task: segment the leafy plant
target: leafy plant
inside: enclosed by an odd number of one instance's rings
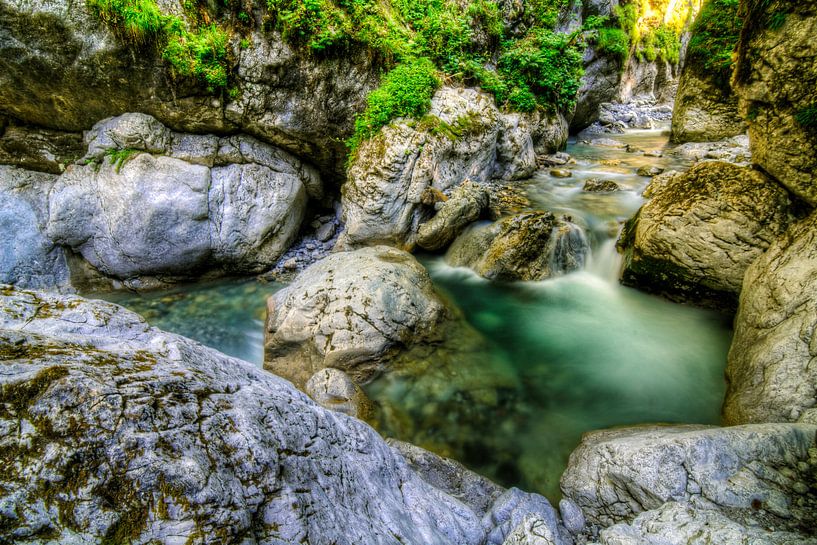
[[[817,129],[817,102],[800,110],[795,113],[795,119],[802,127],[810,129]]]
[[[110,159],[111,163],[114,167],[117,174],[120,173],[122,166],[135,156],[140,153],[140,150],[129,148],[125,148],[121,149],[110,149],[106,150],[105,155]]]

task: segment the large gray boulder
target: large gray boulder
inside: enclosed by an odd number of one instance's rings
[[[671,502],[694,505],[727,517],[735,527],[754,526],[758,517],[768,526],[784,531],[811,533],[817,526],[817,495],[814,487],[817,477],[817,426],[802,424],[764,424],[722,428],[699,426],[647,426],[599,431],[585,434],[579,447],[571,454],[569,464],[561,480],[563,494],[580,506],[588,522],[597,529],[636,520],[635,526],[641,526],[645,519],[661,518],[658,514],[647,515],[639,521],[635,516],[661,509]]]
[[[44,230],[48,215],[48,203],[47,196],[57,176],[0,165],[0,231],[3,235],[0,245],[0,283],[11,284],[24,288],[39,289],[70,290],[70,276],[64,251],[47,237]]]
[[[321,408],[280,378],[182,337],[151,328],[139,316],[109,303],[11,289],[0,287],[0,398],[3,409],[0,413],[0,541],[20,543],[253,543],[482,545],[500,524],[531,512],[547,511],[543,499],[496,503],[485,516],[428,483],[370,427],[355,419]]]
[[[589,245],[582,229],[563,218],[559,218],[548,212],[529,212],[506,218],[493,223],[473,226],[455,240],[446,254],[446,261],[453,266],[467,266],[483,277],[493,280],[541,280],[574,271],[582,268],[589,253]]]
[[[288,286],[269,298],[265,335],[265,368],[292,381],[301,388],[316,371],[328,367],[334,367],[346,372],[358,383],[366,383],[377,373],[388,368],[389,363],[400,351],[414,346],[442,341],[445,337],[443,326],[455,316],[435,290],[425,269],[408,253],[390,247],[378,246],[333,254],[306,269]]]
[[[88,148],[84,162],[71,165],[56,183],[49,196],[48,234],[54,242],[70,247],[102,274],[125,281],[140,277],[190,277],[210,268],[231,272],[260,272],[273,266],[298,234],[309,197],[320,198],[323,190],[317,172],[285,152],[246,136],[224,137],[173,133],[150,115],[131,113],[98,122],[85,136]]]
[[[622,283],[673,298],[719,308],[735,308],[746,270],[786,229],[793,218],[793,206],[787,191],[773,180],[753,169],[722,162],[704,162],[683,173],[657,177],[644,192],[650,199],[626,226],[619,243],[626,255]]]
[[[434,208],[423,203],[423,196],[429,190],[446,193],[467,180],[477,184],[485,184],[495,177],[510,179],[528,176],[536,169],[535,150],[554,151],[563,145],[567,136],[567,125],[561,117],[549,118],[539,115],[522,121],[517,113],[509,120],[499,112],[492,95],[469,88],[442,87],[433,97],[429,114],[420,121],[397,119],[359,147],[349,169],[347,181],[342,188],[343,218],[347,227],[338,245],[343,248],[375,244],[389,244],[405,249],[414,248],[419,225],[433,217]]]
[[[707,73],[701,68],[696,68],[686,65],[681,75],[672,116],[671,135],[672,142],[707,142],[720,140],[745,133],[746,123],[738,112],[738,98],[728,87],[725,89],[713,83]]]
[[[315,57],[303,48],[291,47],[276,30],[262,30],[262,10],[246,10],[256,22],[249,25],[260,30],[232,33],[227,48],[235,63],[228,90],[214,92],[196,78],[178,76],[161,56],[161,48],[131,40],[114,32],[94,14],[84,2],[3,0],[0,5],[0,88],[0,114],[4,113],[26,124],[73,133],[88,129],[98,120],[135,110],[151,114],[168,126],[182,132],[249,133],[308,160],[326,173],[342,177],[346,150],[342,139],[352,133],[355,114],[365,108],[367,94],[378,86],[382,65],[363,48],[346,51],[341,55]],[[161,11],[186,18],[184,3],[177,0],[161,1]],[[208,15],[213,22],[219,19],[214,3]]]
[[[731,424],[754,422],[777,422],[802,420],[817,423],[817,352],[815,334],[817,327],[817,214],[812,214],[808,219],[794,225],[747,269],[735,326],[735,335],[729,355],[726,373],[728,387],[723,409],[724,420]]]
[[[795,194],[813,205],[817,205],[817,107],[814,90],[817,86],[817,39],[817,4],[795,0],[782,0],[772,5],[741,0],[739,16],[746,21],[737,49],[737,63],[734,74],[735,90],[739,97],[741,113],[748,121],[753,161]]]

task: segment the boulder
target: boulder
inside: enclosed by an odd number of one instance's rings
[[[334,543],[481,545],[494,527],[487,528],[477,512],[427,482],[370,427],[353,418],[321,408],[284,381],[248,363],[224,355],[182,337],[151,328],[139,316],[112,304],[72,297],[14,290],[6,286],[0,288],[0,397],[3,409],[0,413],[0,518],[2,539],[13,542],[108,543],[141,542],[182,543],[304,543],[327,545]],[[529,502],[516,507],[540,513],[544,506]]]
[[[418,226],[433,217],[433,208],[423,202],[423,196],[430,189],[444,194],[468,180],[477,184],[485,184],[495,177],[510,179],[528,176],[536,169],[536,156],[531,150],[554,151],[566,141],[567,125],[559,116],[548,118],[539,114],[523,119],[516,113],[510,122],[497,109],[493,96],[475,89],[443,87],[433,97],[429,114],[421,120],[395,120],[359,147],[348,171],[347,181],[342,188],[343,219],[347,228],[337,246],[343,249],[375,244],[387,244],[410,250],[416,245]],[[509,135],[509,123],[514,128]]]
[[[582,189],[587,192],[610,192],[619,191],[620,189],[619,185],[615,182],[611,180],[604,180],[602,179],[594,178],[586,181]]]
[[[519,280],[540,280],[580,269],[584,264],[589,252],[589,245],[581,228],[564,219],[559,219],[549,212],[531,212],[517,215],[489,224],[472,226],[452,244],[446,255],[446,261],[453,266],[467,266],[487,279],[508,281]]]
[[[812,205],[817,204],[817,106],[814,91],[817,86],[817,41],[817,6],[812,2],[800,2],[796,0],[782,0],[771,5],[767,3],[748,2],[744,0],[740,6],[739,16],[749,23],[744,26],[736,51],[737,61],[733,80],[739,100],[741,114],[748,120],[752,160],[792,192]]]
[[[746,165],[751,159],[751,154],[749,150],[749,140],[747,135],[740,135],[725,139],[713,142],[689,142],[670,149],[670,153],[675,156],[680,157],[686,160],[696,161],[707,160],[716,160]]]
[[[359,384],[366,383],[377,373],[389,367],[389,363],[400,351],[418,345],[443,341],[444,324],[454,315],[434,289],[427,272],[410,254],[390,247],[380,246],[333,254],[306,269],[288,286],[269,298],[265,335],[265,368],[292,381],[301,388],[317,370],[332,366],[347,373]]]
[[[131,113],[98,122],[85,136],[88,151],[84,162],[71,165],[57,181],[49,196],[48,234],[54,242],[70,247],[102,274],[132,283],[141,277],[160,277],[165,280],[196,275],[208,269],[240,273],[261,272],[272,267],[292,243],[300,228],[308,198],[322,198],[321,180],[316,171],[283,151],[244,135],[220,138],[212,135],[193,135],[172,132],[150,115]]]
[[[47,196],[57,176],[0,165],[0,229],[5,235],[0,243],[0,283],[15,285],[22,288],[51,289],[58,291],[70,291],[70,275],[64,250],[53,243],[45,234],[44,229],[48,213]]]
[[[643,166],[638,168],[636,173],[640,176],[649,177],[653,177],[658,175],[664,172],[663,168],[655,166]]]
[[[724,421],[731,424],[755,422],[777,422],[803,420],[817,424],[817,351],[815,347],[817,326],[817,229],[817,214],[812,214],[809,218],[793,226],[748,268],[735,324],[735,333],[726,371],[727,390],[723,411]]]
[[[483,525],[488,531],[488,537],[484,545],[572,545],[572,540],[569,533],[559,522],[556,511],[543,496],[524,492],[516,488],[510,488],[497,499],[490,512],[483,517]],[[537,539],[529,544],[524,539]]]
[[[764,525],[760,520],[743,524],[736,522],[720,511],[707,506],[700,507],[693,502],[689,503],[669,502],[659,508],[641,513],[630,524],[620,523],[601,531],[598,539],[599,545],[685,545],[696,543],[726,544],[731,543],[754,543],[766,545],[817,545],[817,537],[810,537],[798,532],[780,531]]]
[[[644,194],[651,198],[626,225],[618,244],[626,256],[622,283],[672,298],[723,309],[736,307],[746,268],[784,232],[793,218],[793,205],[785,189],[758,171],[722,162],[706,162],[694,166],[687,172],[656,177]]]
[[[304,390],[312,399],[325,408],[339,412],[364,420],[370,417],[372,411],[371,402],[359,386],[345,372],[332,368],[325,368],[315,373],[306,383]]]
[[[665,508],[672,502],[697,505],[726,517],[736,526],[754,526],[759,518],[777,530],[810,533],[817,527],[817,495],[814,486],[817,475],[817,426],[802,424],[759,424],[724,428],[697,426],[646,426],[598,431],[585,434],[579,447],[571,454],[569,464],[561,479],[561,487],[565,496],[580,506],[589,524],[596,529],[608,527],[618,523],[632,523],[639,514]],[[654,519],[661,516],[654,513],[643,518]]]
[[[439,204],[439,209],[432,219],[420,225],[417,234],[417,244],[422,248],[433,251],[443,249],[449,245],[467,226],[477,220],[487,211],[490,199],[489,193],[483,186],[469,182],[465,182],[452,191],[451,196]]]
[[[682,71],[672,117],[671,140],[675,143],[716,141],[745,133],[746,123],[738,112],[738,99],[727,84],[725,89],[712,81],[712,75],[696,65],[687,64]]]

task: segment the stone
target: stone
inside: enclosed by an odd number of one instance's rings
[[[642,176],[649,177],[653,177],[658,175],[664,172],[664,169],[656,166],[641,166],[637,171],[637,175]]]
[[[502,545],[555,545],[555,541],[552,530],[548,526],[546,521],[537,515],[527,515],[502,543]]]
[[[168,149],[172,139],[171,131],[161,123],[153,116],[141,113],[126,113],[119,116],[107,118],[96,123],[90,130],[85,133],[84,140],[88,150],[83,159],[101,161],[110,150],[138,150],[156,154],[164,154]]]
[[[57,177],[51,174],[28,171],[20,168],[5,166],[0,166],[0,232],[5,233],[0,242],[0,283],[13,285],[23,288],[71,291],[69,270],[66,257],[62,249],[54,244],[46,235],[44,228],[48,212],[47,196]]]
[[[572,172],[567,169],[551,169],[549,172],[550,175],[557,178],[567,178],[572,176]]]
[[[671,149],[670,154],[681,157],[687,160],[698,161],[717,155],[721,161],[736,163],[746,163],[750,160],[751,154],[749,150],[749,138],[745,135],[741,135],[714,142],[690,142]]]
[[[661,150],[647,150],[644,152],[644,156],[649,157],[656,157],[658,158],[663,157],[663,151]]]
[[[586,521],[580,507],[572,501],[563,497],[559,503],[559,511],[565,527],[570,533],[575,535],[581,533],[586,525]]]
[[[288,543],[306,542],[317,545],[336,543],[481,545],[493,529],[465,504],[428,483],[370,427],[356,419],[321,408],[287,382],[251,365],[179,336],[153,329],[139,316],[113,304],[74,297],[14,290],[0,287],[0,378],[2,403],[0,449],[4,467],[0,472],[0,515],[4,535],[13,541],[189,543],[231,542]],[[542,509],[528,502],[531,512]]]
[[[326,368],[315,373],[305,384],[305,393],[320,405],[325,408],[364,420],[370,417],[372,412],[371,402],[362,390],[347,374],[340,370],[332,368]]]
[[[457,499],[481,516],[487,515],[496,501],[504,494],[506,490],[488,479],[469,470],[457,461],[440,456],[412,444],[392,439],[385,440],[392,448],[403,456],[413,471],[420,475],[422,479],[435,488]]]
[[[779,531],[755,524],[742,524],[731,519],[723,512],[710,508],[702,508],[690,503],[668,502],[659,508],[641,513],[630,524],[621,523],[605,529],[601,531],[598,540],[600,545],[686,545],[692,543],[755,543],[767,545],[817,545],[817,539],[797,532]]]
[[[332,239],[335,234],[336,230],[336,226],[332,221],[319,225],[316,231],[316,238],[322,242],[326,242]]]
[[[741,1],[738,17],[756,22],[742,32],[736,51],[736,62],[733,81],[739,100],[739,110],[748,123],[752,160],[793,193],[810,204],[817,205],[817,108],[814,91],[817,86],[817,39],[817,6],[810,2],[803,3],[796,0],[781,0],[772,6]],[[771,17],[780,17],[780,25],[774,25],[767,23]]]
[[[753,169],[720,162],[706,162],[694,166],[685,173],[656,177],[644,194],[651,198],[626,225],[619,241],[619,247],[624,253],[623,283],[672,298],[721,309],[735,308],[746,270],[786,229],[793,218],[793,205],[786,190],[763,174]]]
[[[483,527],[489,530],[485,545],[506,545],[510,542],[505,539],[511,539],[510,543],[514,545],[545,545],[569,545],[573,542],[568,532],[560,523],[556,511],[544,497],[537,494],[527,493],[515,488],[510,488],[494,504],[491,511],[483,519]],[[538,540],[526,543],[525,539]]]
[[[589,251],[589,245],[581,228],[548,212],[532,212],[515,215],[493,223],[473,226],[456,239],[446,254],[446,261],[453,266],[466,266],[485,278],[504,281],[525,280],[540,280],[577,270],[583,267]]]
[[[304,217],[308,198],[300,178],[289,173],[276,172],[266,166],[252,163],[216,167],[211,170],[211,183],[208,196],[211,244],[214,258],[225,265],[226,269],[242,272],[261,272],[272,266],[294,241]]]
[[[28,170],[59,174],[69,165],[83,155],[84,151],[82,137],[80,133],[50,130],[13,124],[0,129],[0,164],[12,165]]]
[[[620,189],[619,185],[615,182],[611,180],[605,180],[594,178],[586,181],[582,189],[587,192],[610,192],[619,191]]]
[[[815,444],[816,426],[803,424],[757,424],[724,428],[700,426],[640,426],[591,432],[584,435],[578,448],[571,454],[568,466],[561,479],[562,494],[580,507],[590,525],[597,529],[632,520],[642,513],[659,509],[670,502],[697,502],[709,509],[727,514],[731,520],[745,526],[762,512],[767,524],[784,531],[799,531],[815,527],[817,495],[812,491],[804,496],[793,489],[794,482],[814,480],[817,463]]]
[[[620,149],[625,149],[628,145],[620,141],[607,138],[598,138],[591,140],[590,145],[601,147],[606,147]]]
[[[409,250],[415,246],[419,225],[431,219],[437,194],[449,192],[467,180],[477,184],[484,184],[496,177],[508,179],[529,176],[536,168],[535,152],[553,152],[567,140],[567,123],[560,117],[543,117],[539,114],[523,119],[516,113],[510,122],[497,108],[493,96],[475,89],[443,87],[434,94],[429,114],[422,120],[395,120],[359,147],[349,169],[347,182],[342,187],[343,220],[347,228],[338,241],[339,250],[375,244],[387,244]]]
[[[746,273],[735,325],[735,333],[726,368],[727,391],[723,409],[724,421],[731,424],[757,422],[772,422],[804,420],[817,423],[817,367],[815,363],[815,338],[813,333],[817,328],[817,300],[814,295],[817,288],[817,215],[813,214],[793,226],[750,265]]]
[[[410,254],[390,247],[379,246],[332,254],[303,271],[290,285],[269,298],[265,335],[265,368],[303,387],[309,377],[322,368],[332,367],[345,371],[356,383],[365,384],[377,373],[387,369],[395,353],[413,345],[442,341],[443,324],[454,316],[434,288],[426,271]]]
[[[451,196],[444,201],[432,219],[420,225],[417,234],[417,243],[421,248],[433,251],[446,248],[467,226],[477,220],[487,211],[490,199],[487,189],[480,185],[466,181],[452,191]]]

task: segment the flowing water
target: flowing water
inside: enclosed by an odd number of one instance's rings
[[[567,150],[577,161],[571,178],[553,178],[545,171],[522,183],[534,206],[567,215],[586,229],[594,251],[584,271],[547,281],[504,284],[487,282],[466,269],[448,267],[440,256],[421,257],[438,288],[460,307],[470,325],[486,339],[459,372],[436,364],[432,353],[421,374],[395,373],[383,376],[365,388],[381,409],[376,423],[380,431],[458,459],[471,468],[506,485],[516,485],[558,499],[558,479],[583,432],[604,427],[651,422],[717,424],[724,389],[723,370],[731,336],[730,317],[668,302],[618,285],[620,261],[614,246],[621,222],[632,216],[643,201],[640,195],[649,180],[634,174],[639,166],[656,165],[665,168],[685,168],[686,164],[669,156],[657,158],[618,149],[571,143]],[[140,295],[120,295],[109,298],[143,314],[152,324],[193,338],[235,356],[259,363],[262,357],[262,326],[265,297],[282,286],[245,281],[213,284]],[[613,137],[648,151],[666,147],[667,138],[660,131],[639,131]],[[623,190],[610,193],[588,193],[581,190],[585,179],[598,178],[616,181]]]

